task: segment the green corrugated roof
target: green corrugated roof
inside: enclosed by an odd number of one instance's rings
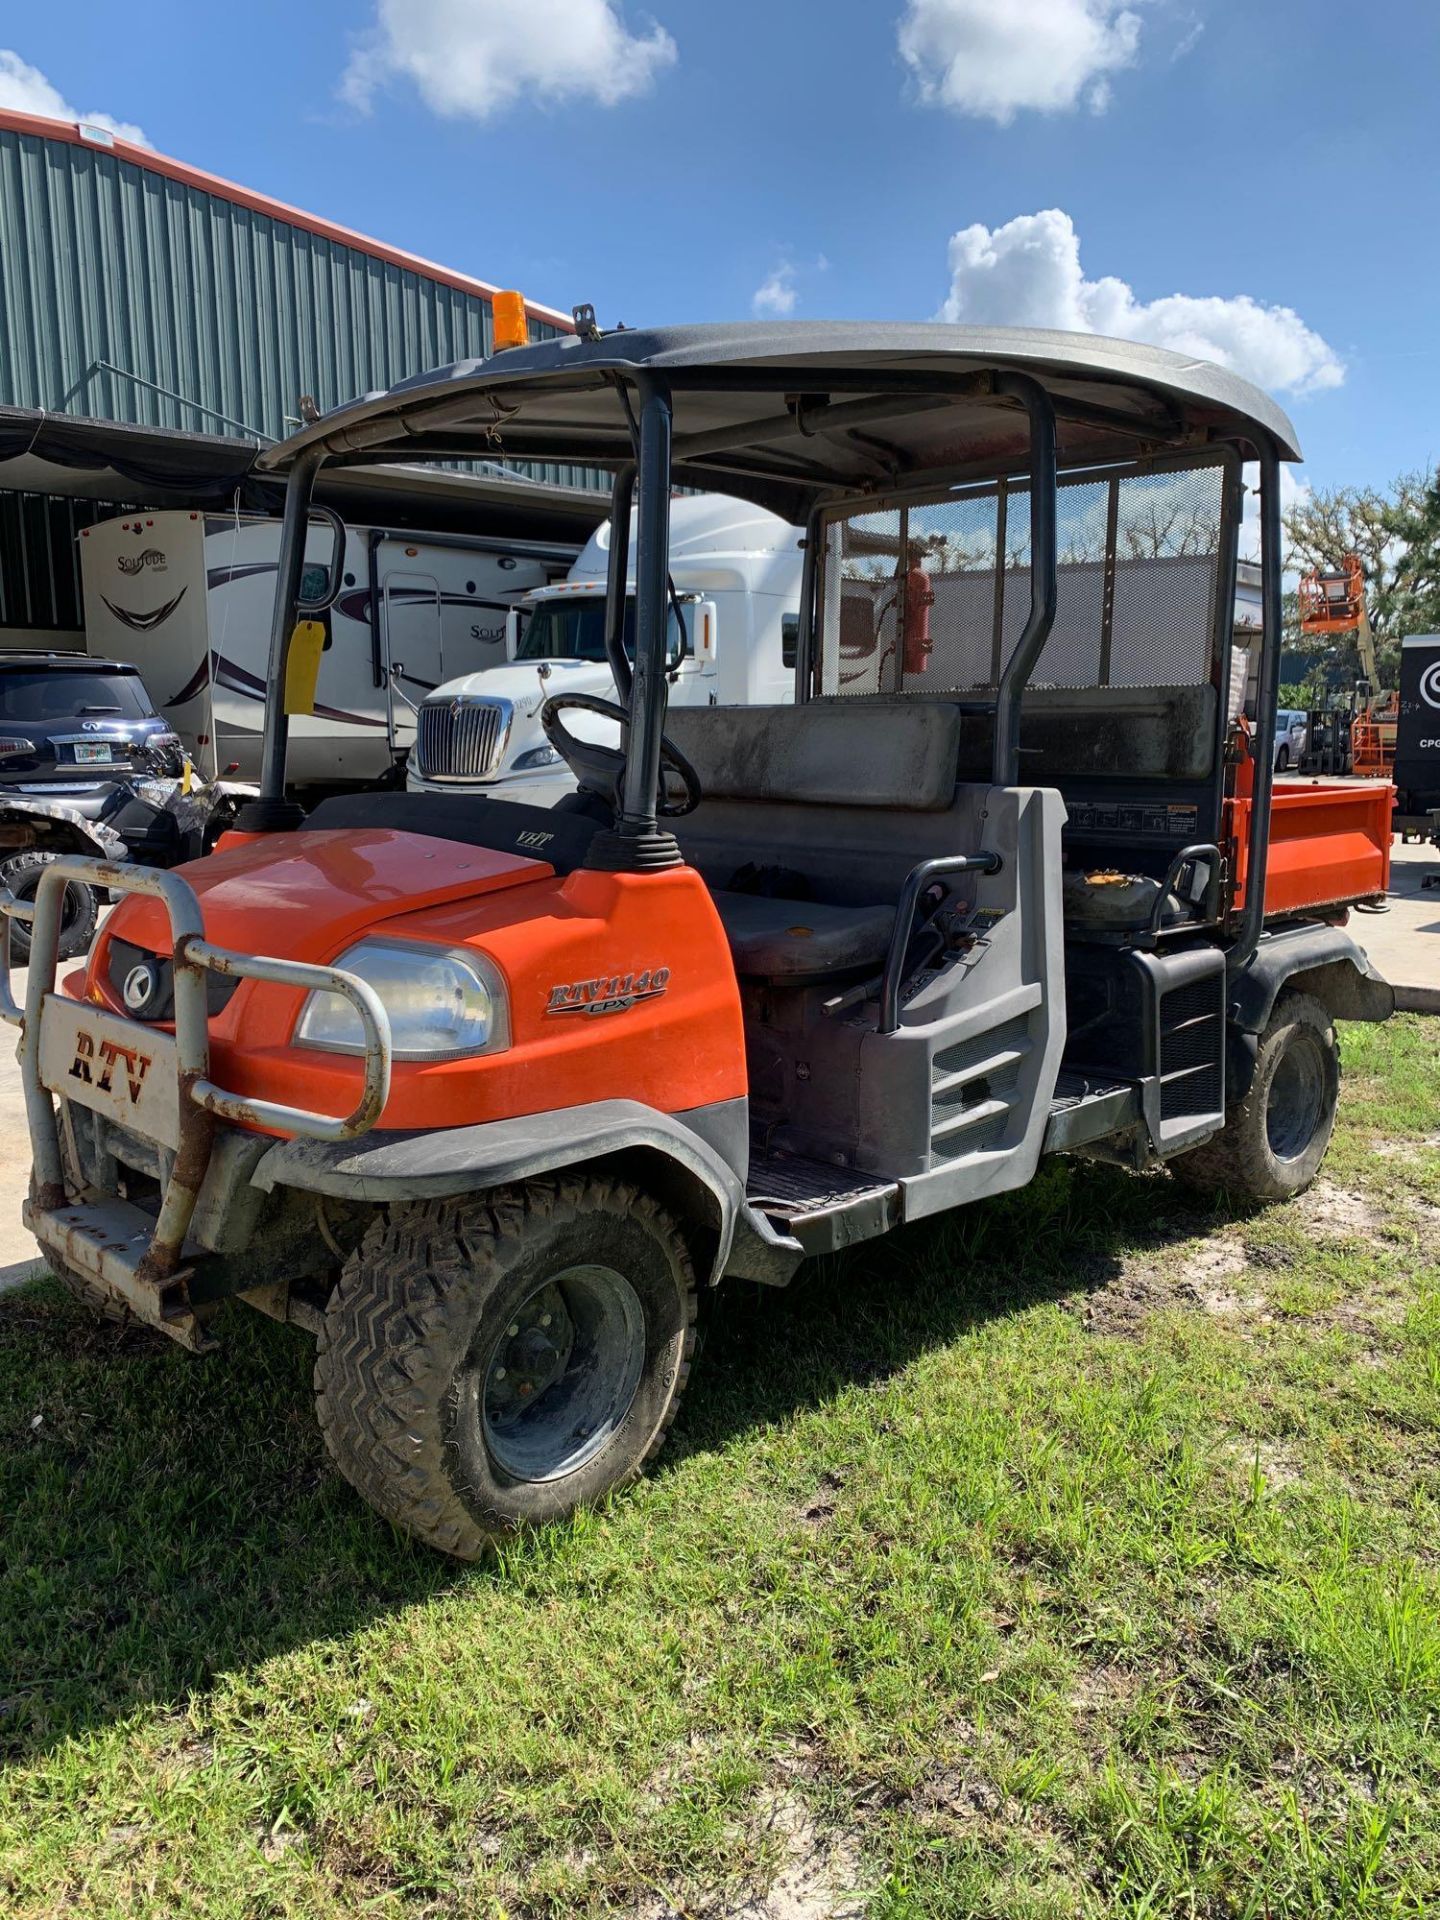
[[[77,142],[73,127],[48,137],[0,119],[0,403],[104,416],[123,421],[213,432],[246,428],[278,440],[291,430],[300,394],[310,393],[323,409],[431,367],[488,352],[491,306],[486,296],[200,186],[103,147]],[[601,476],[572,464],[550,464],[525,470],[555,483],[593,487]],[[532,318],[532,334],[552,338],[560,329]]]

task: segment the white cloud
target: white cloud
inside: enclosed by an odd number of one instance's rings
[[[646,33],[628,31],[614,0],[378,0],[373,28],[355,47],[340,83],[341,97],[361,111],[369,111],[378,88],[397,77],[410,80],[430,110],[444,117],[487,120],[524,96],[541,101],[591,99],[607,107],[648,90],[658,73],[676,61],[675,41],[653,21]]]
[[[777,255],[774,265],[751,297],[752,312],[758,317],[790,317],[795,312],[801,292],[801,282],[828,272],[830,263],[823,253],[797,264],[787,249]]]
[[[758,317],[787,317],[793,314],[797,301],[796,269],[793,263],[782,259],[773,268],[752,296],[752,311]]]
[[[142,128],[97,110],[81,112],[72,106],[42,72],[27,63],[13,50],[0,47],[0,108],[72,122],[78,121],[107,130],[117,137],[141,146],[151,145]]]
[[[1081,103],[1099,113],[1110,103],[1110,75],[1134,64],[1138,52],[1141,17],[1118,0],[908,0],[898,28],[899,51],[915,77],[922,100],[1007,126],[1020,110],[1055,112],[1074,110]]]
[[[1260,479],[1258,464],[1249,463],[1244,466],[1242,478],[1245,488],[1242,517],[1238,538],[1239,558],[1256,561],[1261,558]],[[1283,514],[1308,501],[1312,491],[1311,485],[1303,476],[1303,470],[1283,463],[1280,468],[1280,506]],[[1286,587],[1293,586],[1296,575],[1292,573],[1285,575]]]
[[[1140,340],[1222,364],[1270,390],[1304,394],[1341,385],[1346,370],[1338,354],[1289,307],[1264,304],[1248,295],[1198,296],[1177,293],[1149,301],[1138,300],[1131,286],[1119,278],[1086,279],[1082,271],[1078,236],[1070,217],[1058,208],[1020,216],[993,230],[977,223],[954,234],[949,243],[950,288],[939,317],[954,322],[1048,327]]]

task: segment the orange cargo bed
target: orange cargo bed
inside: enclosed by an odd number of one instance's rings
[[[1275,779],[1265,899],[1266,918],[1349,905],[1383,896],[1389,885],[1394,788],[1390,780]],[[1236,848],[1236,910],[1244,905],[1251,800],[1246,794],[1226,801],[1230,828]]]

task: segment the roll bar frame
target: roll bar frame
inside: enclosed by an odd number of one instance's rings
[[[1256,725],[1252,740],[1254,770],[1247,856],[1245,899],[1236,939],[1226,952],[1227,975],[1232,978],[1244,970],[1254,956],[1263,931],[1275,752],[1279,669],[1283,623],[1282,528],[1280,501],[1280,460],[1273,441],[1255,447],[1260,469],[1262,637],[1256,700]]]
[[[630,376],[640,407],[637,421],[626,390],[619,395],[634,429],[635,459],[614,470],[604,649],[622,699],[629,709],[627,760],[615,837],[632,845],[653,842],[657,832],[655,797],[667,700],[666,658],[672,425],[671,384],[650,371]],[[1030,374],[1000,370],[987,377],[990,391],[1025,408],[1030,426],[1030,605],[1026,622],[996,689],[992,779],[999,786],[1018,785],[1023,693],[1053,628],[1058,602],[1058,417],[1111,418],[1104,409],[1065,400],[1059,409],[1044,385]],[[1271,797],[1282,600],[1278,451],[1273,440],[1257,438],[1251,448],[1261,468],[1262,591],[1264,618],[1256,718],[1254,799],[1249,830],[1246,900],[1226,963],[1232,973],[1244,968],[1256,950],[1262,930]],[[322,445],[297,452],[287,485],[272,627],[260,794],[236,818],[240,831],[284,830],[298,825],[304,814],[284,793],[288,724],[283,695],[290,639],[300,614],[305,542],[316,476],[327,455]],[[825,509],[817,504],[809,516],[805,538],[795,687],[797,702],[812,697],[817,664],[818,581]],[[630,527],[637,514],[636,643],[633,669],[623,646]],[[817,408],[807,419],[850,429],[859,413],[879,421],[884,408],[870,401]],[[874,378],[899,404],[921,392],[921,377],[891,370]],[[951,393],[975,394],[987,376],[962,375],[950,380],[925,377],[939,405]],[[706,378],[686,369],[679,384],[723,388],[741,383],[721,369]],[[778,371],[751,369],[745,381],[765,390],[786,384]],[[841,392],[866,377],[853,372],[833,382]]]
[[[235,824],[239,831],[258,832],[294,829],[304,817],[302,808],[286,798],[285,787],[289,728],[284,696],[289,649],[296,621],[303,609],[301,598],[305,548],[315,481],[325,458],[324,448],[310,448],[298,456],[287,480],[270,637],[259,795],[239,810]]]
[[[624,840],[653,837],[657,829],[656,800],[667,699],[666,649],[669,608],[669,544],[672,424],[670,389],[664,382],[647,375],[639,378],[639,496],[637,518],[635,656],[629,696],[630,723],[617,831]],[[628,547],[624,548],[620,549],[618,615],[623,653],[624,576]],[[607,604],[607,642],[617,618],[617,604]],[[611,574],[616,572],[613,532]]]
[[[1048,392],[1029,375],[1003,374],[997,377],[995,390],[1020,400],[1029,414],[1031,441],[1030,532],[1030,606],[1024,629],[1001,676],[996,695],[991,779],[999,787],[1019,784],[1020,721],[1023,693],[1052,629],[1058,603],[1057,519],[1058,515],[1057,428],[1055,411]]]

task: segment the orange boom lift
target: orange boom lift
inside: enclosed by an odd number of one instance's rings
[[[1346,554],[1337,570],[1314,570],[1301,577],[1297,587],[1301,630],[1307,634],[1355,634],[1362,672],[1355,689],[1354,717],[1351,728],[1351,771],[1359,776],[1388,777],[1394,765],[1398,717],[1398,695],[1379,690],[1378,660],[1365,602],[1365,575],[1357,554]]]

